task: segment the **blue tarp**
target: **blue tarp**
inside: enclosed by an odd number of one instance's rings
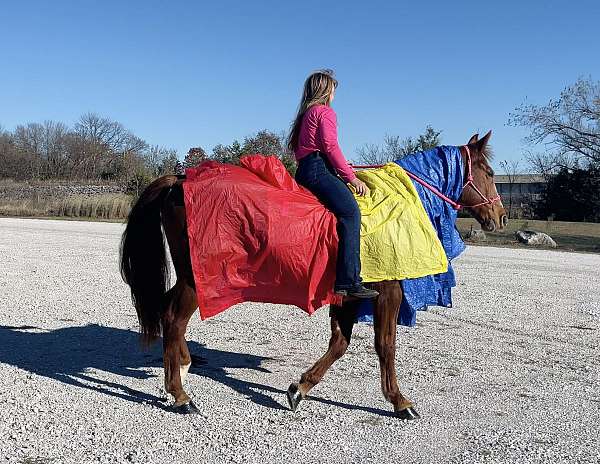
[[[416,322],[416,311],[426,310],[428,306],[452,306],[451,290],[456,284],[451,261],[465,250],[465,246],[455,225],[457,216],[457,212],[453,207],[417,182],[413,181],[421,200],[447,255],[449,263],[448,272],[415,279],[401,280],[404,296],[399,315],[398,323],[407,326],[414,326]],[[453,146],[441,146],[430,150],[409,155],[395,162],[399,165],[436,188],[446,196],[457,202],[462,193],[464,168],[459,147]],[[359,321],[372,322],[373,309],[372,302],[367,301],[360,304],[358,317]]]

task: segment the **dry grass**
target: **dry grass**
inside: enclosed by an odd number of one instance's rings
[[[132,203],[132,197],[124,194],[102,194],[92,196],[74,195],[63,198],[42,199],[38,198],[22,199],[0,199],[0,216],[56,217],[84,218],[89,219],[122,219],[126,218]]]
[[[546,233],[552,237],[556,242],[558,246],[558,250],[567,251],[600,252],[600,223],[585,223],[554,221],[546,221],[519,219],[509,220],[509,225],[505,231],[492,233],[486,233],[487,239],[481,245],[494,245],[522,247],[515,237],[516,230],[533,230]],[[474,229],[480,229],[480,225],[473,219],[469,218],[459,218],[457,222],[457,227],[463,236],[473,226]]]
[[[0,198],[0,216],[41,217],[56,217],[91,220],[121,220],[126,218],[132,205],[133,197],[123,194],[106,193],[91,196],[81,195],[72,195],[61,198],[53,198],[47,199],[36,197],[25,199]],[[511,246],[520,247],[514,236],[514,231],[529,229],[547,233],[555,239],[560,250],[573,251],[600,252],[600,223],[582,223],[551,221],[521,220],[511,220],[506,231],[494,233],[487,233],[487,239],[482,245]],[[473,218],[459,218],[456,226],[463,235],[472,227],[479,229],[479,225]]]

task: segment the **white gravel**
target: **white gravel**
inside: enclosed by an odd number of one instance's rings
[[[455,264],[459,284],[454,293],[455,308],[420,313],[416,329],[399,328],[397,363],[402,391],[414,401],[423,419],[408,424],[390,416],[391,407],[380,394],[378,364],[372,345],[372,327],[358,325],[349,353],[336,364],[296,414],[287,410],[284,392],[324,351],[328,341],[328,310],[322,309],[311,319],[294,307],[243,303],[204,323],[195,318],[188,331],[191,352],[206,359],[206,365],[193,369],[185,385],[203,414],[184,418],[164,410],[160,346],[146,353],[139,348],[135,313],[117,270],[117,249],[123,225],[117,224],[0,218],[0,462],[60,463],[113,462],[227,462],[252,463],[283,462],[499,462],[600,462],[598,432],[600,400],[598,339],[600,332],[600,255],[471,246]]]

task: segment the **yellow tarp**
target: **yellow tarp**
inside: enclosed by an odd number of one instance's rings
[[[362,214],[361,231],[361,276],[364,282],[370,282],[386,280],[399,280],[446,272],[448,267],[447,257],[411,180],[403,169],[395,163],[390,163],[380,168],[360,171],[356,174],[370,188],[370,194],[364,197],[355,196]]]

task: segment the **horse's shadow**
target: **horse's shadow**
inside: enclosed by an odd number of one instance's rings
[[[106,375],[98,371],[136,379],[149,379],[157,376],[147,368],[162,367],[162,351],[160,341],[146,352],[140,347],[138,332],[111,327],[92,324],[49,330],[28,326],[0,326],[0,362],[11,365],[32,373],[68,384],[132,402],[151,404],[159,408],[168,410],[167,398],[144,392],[115,381],[106,380]],[[259,405],[278,410],[286,409],[268,394],[274,394],[284,398],[285,391],[266,385],[237,378],[229,371],[237,369],[247,369],[270,373],[262,364],[274,358],[211,349],[197,342],[187,341],[192,357],[192,366],[189,373],[204,377],[227,386]],[[350,410],[359,410],[384,416],[392,415],[387,411],[370,407],[348,404],[312,396],[307,399]]]
[[[87,389],[137,403],[149,403],[166,410],[166,398],[147,393],[113,381],[105,380],[106,375],[97,371],[138,379],[146,379],[157,376],[148,367],[162,367],[162,355],[160,342],[146,352],[140,347],[138,333],[128,330],[92,324],[49,330],[28,326],[15,327],[9,326],[0,326],[0,361],[38,375],[60,381],[66,384]],[[195,341],[187,341],[193,360],[191,372],[223,384],[244,395],[257,404],[274,409],[284,408],[266,393],[284,394],[283,390],[235,378],[228,371],[234,369],[247,369],[270,372],[260,365],[270,358],[259,356],[211,349]]]

